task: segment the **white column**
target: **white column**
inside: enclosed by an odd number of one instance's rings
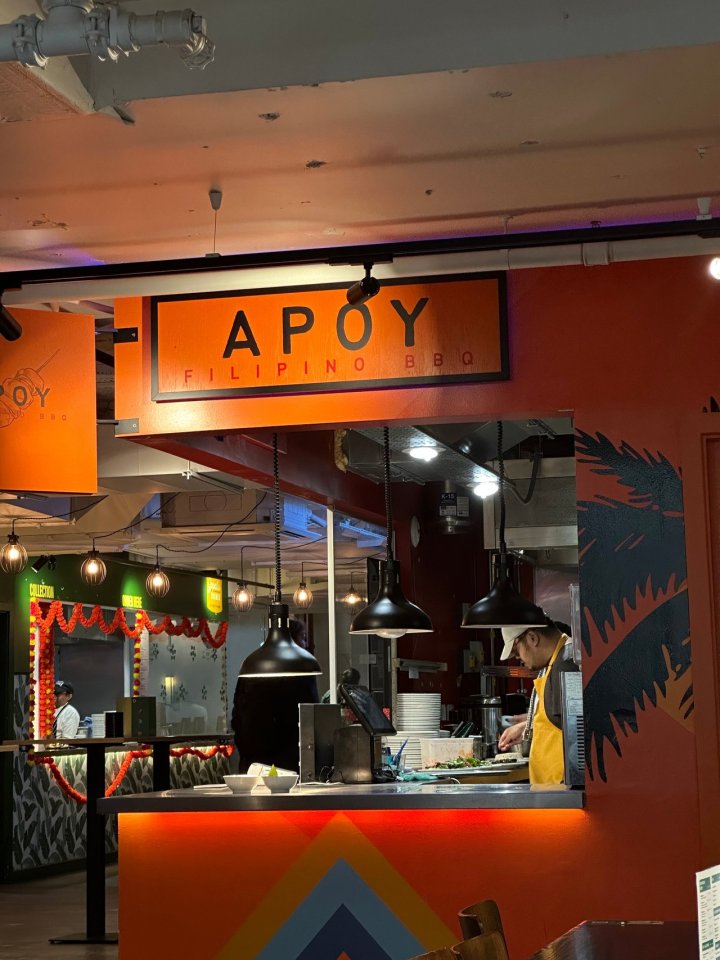
[[[330,694],[330,703],[337,703],[337,653],[335,607],[335,562],[334,539],[334,511],[332,507],[328,507],[326,513],[327,523],[326,527],[327,533],[327,563],[328,575],[327,579],[328,599],[328,667]]]

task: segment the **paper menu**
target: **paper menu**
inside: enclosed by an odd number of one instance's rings
[[[720,960],[720,865],[696,873],[696,886],[698,913],[698,929],[700,956],[701,960]]]

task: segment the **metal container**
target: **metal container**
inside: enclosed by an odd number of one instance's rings
[[[479,698],[478,706],[483,739],[489,751],[493,756],[501,730],[501,698],[496,696],[483,696]]]

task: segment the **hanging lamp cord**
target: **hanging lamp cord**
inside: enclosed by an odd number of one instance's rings
[[[275,575],[275,594],[274,603],[282,603],[281,563],[280,542],[280,506],[279,473],[278,442],[277,434],[273,433],[273,473],[274,495],[274,521]]]
[[[503,454],[503,424],[502,420],[497,420],[497,444],[498,466],[500,509],[499,539],[500,553],[500,577],[505,579],[507,567],[507,559],[506,561],[507,550],[505,539],[506,506],[505,501],[505,468]]]
[[[386,522],[386,559],[389,563],[393,558],[392,553],[392,528],[393,530],[390,478],[390,455],[389,430],[387,426],[383,428],[384,460],[384,487]]]

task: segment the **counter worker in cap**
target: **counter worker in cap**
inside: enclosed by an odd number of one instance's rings
[[[518,657],[526,668],[538,671],[526,719],[506,729],[499,739],[498,746],[501,751],[508,749],[523,739],[531,737],[529,776],[531,783],[558,784],[564,780],[564,760],[562,727],[561,672],[577,671],[578,667],[572,659],[572,639],[547,617],[547,626],[535,628],[510,627],[501,629],[504,643],[501,660]]]
[[[59,739],[71,739],[76,738],[80,720],[79,712],[70,703],[74,693],[74,689],[71,684],[63,681],[56,681],[55,688],[56,708],[54,718],[52,735]]]

